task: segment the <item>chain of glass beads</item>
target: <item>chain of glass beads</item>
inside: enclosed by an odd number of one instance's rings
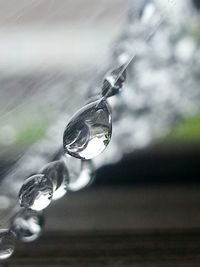
[[[64,153],[60,159],[49,163],[41,169],[38,173],[27,178],[24,182],[19,192],[19,202],[22,209],[10,220],[9,229],[0,229],[0,260],[9,258],[13,253],[15,249],[15,242],[17,238],[24,242],[29,242],[33,241],[39,237],[44,226],[44,217],[43,210],[53,201],[59,199],[65,195],[67,191],[76,191],[81,189],[88,185],[92,180],[94,176],[92,159],[102,153],[109,143],[112,135],[112,116],[111,109],[106,99],[113,96],[121,90],[126,79],[126,69],[128,65],[124,64],[109,72],[104,78],[101,93],[99,97],[82,107],[71,119],[64,131],[63,138],[63,143]],[[70,158],[73,157],[80,160],[80,167],[79,174],[77,170],[68,171],[72,168]]]

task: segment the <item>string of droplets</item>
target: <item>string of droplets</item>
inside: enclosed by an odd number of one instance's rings
[[[64,196],[67,191],[76,191],[81,189],[89,184],[94,177],[92,159],[100,154],[106,148],[110,141],[112,133],[112,119],[111,110],[107,102],[107,98],[114,96],[121,90],[126,79],[126,69],[135,56],[135,55],[127,58],[121,62],[121,66],[109,72],[104,78],[100,97],[90,101],[73,116],[64,131],[63,140],[64,154],[59,160],[51,162],[44,166],[38,173],[27,178],[24,182],[19,192],[19,200],[21,209],[10,221],[10,228],[0,230],[0,259],[7,259],[12,255],[15,249],[15,240],[18,239],[24,242],[29,242],[33,241],[39,237],[44,226],[44,215],[43,210],[49,206],[51,202]],[[73,176],[68,170],[71,166],[71,157],[80,159],[81,163],[80,173],[74,175],[79,177],[73,182]],[[118,56],[120,62],[121,55]]]
[[[9,225],[9,229],[0,229],[0,261],[9,258],[13,253],[15,249],[15,241],[18,239],[24,242],[30,242],[35,240],[39,237],[44,226],[44,215],[43,210],[49,206],[51,202],[61,198],[65,195],[67,191],[76,191],[81,189],[88,185],[92,181],[94,176],[92,159],[102,153],[109,143],[112,135],[112,116],[111,109],[107,102],[107,98],[116,95],[121,90],[126,79],[126,71],[128,64],[116,68],[108,73],[104,78],[100,98],[90,101],[77,112],[72,118],[65,129],[63,137],[63,144],[64,152],[60,159],[49,163],[42,168],[37,174],[32,175],[25,180],[19,192],[19,202],[22,209],[10,219]],[[74,182],[73,175],[69,174],[68,166],[70,169],[71,157],[79,159],[81,164],[79,174],[75,173],[78,177]]]
[[[65,195],[67,190],[75,191],[80,189],[87,185],[91,180],[93,176],[92,165],[92,158],[103,152],[110,140],[112,131],[112,121],[111,112],[107,102],[107,98],[113,96],[119,92],[126,78],[126,69],[129,63],[130,56],[135,48],[130,40],[132,50],[126,47],[120,51],[116,51],[115,59],[123,65],[108,74],[104,79],[102,88],[101,97],[91,101],[76,113],[66,128],[64,134],[64,150],[65,154],[60,160],[52,162],[45,166],[37,174],[26,179],[20,191],[20,203],[22,207],[21,211],[14,216],[10,221],[10,229],[1,230],[0,235],[0,259],[5,259],[12,255],[14,248],[15,239],[18,238],[23,241],[27,242],[35,240],[40,234],[44,224],[43,215],[43,210],[53,201]],[[149,1],[144,0],[144,5],[141,5],[141,1],[136,1],[142,6],[139,18],[132,14],[131,18],[135,18],[140,24],[143,20],[149,27],[149,21],[152,29],[144,39],[147,42],[155,32],[163,20],[158,17],[156,21],[152,20],[151,15],[154,10],[154,5]],[[80,174],[74,173],[80,177],[74,182],[71,173],[67,170],[72,167],[70,166],[72,157],[80,159],[81,165],[81,169]],[[139,52],[137,48],[137,56],[143,49],[142,45]],[[142,35],[142,31],[137,34]],[[142,16],[147,13],[148,16]]]

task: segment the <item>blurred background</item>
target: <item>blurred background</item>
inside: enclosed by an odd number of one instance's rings
[[[46,241],[49,237],[49,233],[60,233],[50,238],[58,243],[60,239],[66,245],[62,237],[74,232],[78,241],[81,233],[89,232],[94,233],[102,231],[108,233],[133,231],[137,233],[165,231],[199,231],[200,217],[200,105],[200,5],[198,0],[169,1],[107,0],[96,1],[90,0],[79,1],[61,0],[20,1],[12,0],[0,1],[0,178],[1,182],[0,193],[0,211],[1,225],[5,226],[16,208],[18,192],[25,178],[39,169],[46,163],[57,157],[61,147],[63,130],[70,118],[89,98],[100,92],[103,78],[107,71],[136,55],[127,70],[127,81],[120,95],[108,99],[113,111],[113,138],[106,151],[94,160],[94,165],[97,170],[95,180],[91,186],[78,192],[70,193],[47,209],[46,216]],[[27,250],[19,245],[19,250],[16,254],[16,259],[30,256]],[[63,247],[63,256],[67,253]],[[196,261],[200,260],[195,253]]]

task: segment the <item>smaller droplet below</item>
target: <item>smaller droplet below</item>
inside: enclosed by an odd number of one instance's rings
[[[113,70],[109,73],[106,76],[103,82],[102,92],[102,96],[107,98],[115,95],[119,93],[119,92],[123,87],[123,85],[126,79],[126,71],[125,64],[124,64],[119,67]]]
[[[48,164],[41,170],[42,175],[43,174],[51,180],[53,184],[53,198],[51,199],[55,200],[59,199],[65,195],[67,191],[67,186],[69,182],[69,174],[65,162],[61,159],[62,160],[55,161]]]
[[[66,157],[66,162],[67,162],[69,167],[70,181],[68,185],[68,190],[73,191],[77,191],[89,186],[93,181],[94,179],[94,168],[93,164],[91,160],[82,160],[76,159],[72,157]]]
[[[39,237],[44,226],[44,217],[43,212],[37,212],[29,209],[27,210],[25,209],[21,211],[11,220],[11,228],[12,230],[21,241],[26,242],[31,242],[35,240]]]
[[[13,254],[15,247],[15,241],[16,237],[14,233],[11,231],[7,229],[1,229],[0,232],[0,260],[3,260],[8,258]]]
[[[38,174],[32,176],[25,180],[25,181],[20,190],[19,195],[19,200],[21,207],[28,208],[38,211],[45,209],[50,203],[52,199],[53,193],[53,186],[52,181],[42,174]]]

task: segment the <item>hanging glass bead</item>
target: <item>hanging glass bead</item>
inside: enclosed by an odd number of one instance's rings
[[[44,219],[43,212],[38,212],[28,209],[24,209],[26,210],[21,211],[12,219],[11,224],[11,228],[12,230],[21,241],[26,242],[31,242],[35,240],[39,237],[44,226]]]
[[[52,199],[53,193],[53,186],[52,181],[42,174],[38,174],[32,176],[25,180],[25,181],[20,190],[19,195],[19,200],[21,207],[28,208],[38,211],[45,209],[50,203]]]
[[[55,161],[48,164],[41,170],[41,174],[42,173],[52,181],[53,185],[53,200],[56,200],[62,197],[66,194],[67,190],[67,186],[69,182],[69,174],[66,165],[63,160],[57,160],[59,161]]]
[[[100,99],[89,104],[85,106],[76,113],[67,126],[64,132],[63,140],[63,144],[65,153],[77,158],[82,159],[91,159],[99,155],[107,146],[110,141],[112,132],[112,121],[111,112],[107,102],[104,99]]]
[[[107,98],[108,97],[114,96],[114,95],[118,94],[120,90],[121,90],[126,79],[126,72],[125,65],[121,65],[121,66],[113,70],[109,73],[106,76],[103,82],[102,92],[102,96]]]
[[[15,247],[15,239],[16,239],[15,235],[12,231],[5,229],[1,229],[0,232],[0,260],[3,260],[8,258],[13,254]]]

